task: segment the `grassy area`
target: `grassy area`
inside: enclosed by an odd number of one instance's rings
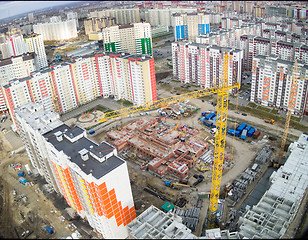
[[[241,89],[240,87],[241,91],[245,92],[243,91],[246,91],[248,89],[250,89],[250,86],[246,85],[241,85]]]
[[[258,106],[257,109],[260,110],[264,111],[269,112],[272,110],[270,109],[262,106]]]
[[[171,80],[172,82],[179,83],[181,81],[175,80]]]
[[[194,90],[190,90],[185,88],[178,87],[173,88],[177,91],[186,93],[189,92],[193,91]]]
[[[302,119],[295,116],[291,116],[291,119],[294,121],[299,123],[301,120]]]
[[[165,39],[173,36],[173,33],[169,33],[167,34],[153,38],[152,39],[152,43],[155,43]]]
[[[125,106],[131,106],[134,104],[126,100],[121,99],[117,101],[119,104],[123,104]]]
[[[257,106],[258,105],[252,102],[250,102],[249,101],[248,106],[252,108],[256,108]]]
[[[159,70],[160,68],[161,67],[155,66],[155,70]]]
[[[291,120],[289,124],[290,127],[301,131],[304,132],[306,131],[307,133],[307,127],[302,125],[298,122],[293,121]]]
[[[154,46],[153,48],[163,47],[167,46],[171,46],[171,42],[166,42],[168,43],[164,43],[159,45]]]
[[[108,109],[101,106],[97,106],[93,108],[92,108],[86,112],[90,112],[90,113],[94,111],[94,110],[98,110],[104,112],[106,112]]]
[[[169,89],[170,91],[173,87],[171,85],[167,84],[161,84],[160,87],[168,91]]]
[[[154,57],[154,61],[157,61],[163,59],[160,57]]]
[[[278,110],[276,109],[272,109],[271,113],[276,114],[278,114]]]
[[[53,45],[55,45],[59,42],[57,41],[44,41],[44,45],[48,46]]]

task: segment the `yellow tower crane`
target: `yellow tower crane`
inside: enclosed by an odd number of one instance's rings
[[[229,91],[235,88],[240,88],[240,84],[238,82],[232,86],[228,86],[228,63],[229,57],[228,53],[225,53],[223,67],[223,73],[219,85],[214,87],[200,90],[170,97],[158,100],[155,102],[148,102],[144,104],[130,107],[106,113],[103,118],[98,121],[103,122],[118,119],[119,117],[132,115],[141,112],[157,109],[173,103],[180,102],[193,98],[198,98],[217,93],[217,115],[216,124],[217,132],[215,135],[215,144],[213,168],[211,191],[207,225],[207,228],[211,228],[215,227],[219,196],[221,181],[223,166],[225,142],[227,122],[228,101],[229,95]]]
[[[217,214],[219,194],[220,190],[223,167],[224,154],[227,123],[228,100],[229,96],[228,81],[228,65],[229,57],[228,53],[225,53],[221,79],[220,77],[219,87],[217,91],[217,110],[216,127],[217,131],[215,135],[215,145],[213,167],[211,190],[209,207],[207,223],[207,228],[214,228],[216,224],[217,220]]]
[[[284,151],[286,141],[288,133],[289,125],[290,122],[292,109],[294,109],[297,95],[297,71],[297,60],[296,58],[292,75],[292,81],[290,93],[288,106],[288,110],[285,124],[284,131],[283,135],[280,149],[278,154],[278,158],[276,162],[273,163],[273,167],[277,168],[280,166],[280,162],[282,158]]]

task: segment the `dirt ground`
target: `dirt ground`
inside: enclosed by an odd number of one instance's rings
[[[0,133],[0,193],[0,238],[20,238],[23,232],[27,230],[32,233],[27,237],[31,239],[38,238],[53,238],[57,239],[71,235],[73,228],[69,229],[67,226],[70,222],[60,220],[61,213],[60,213],[38,188],[37,183],[32,186],[26,186],[18,182],[17,172],[8,168],[9,164],[14,163],[29,164],[29,160],[25,151],[12,155],[12,150],[14,150],[11,145],[6,139],[2,133]],[[52,226],[55,231],[53,235],[50,235],[43,227],[47,225]],[[16,196],[13,195],[13,190],[16,190]],[[24,195],[27,199],[21,200]],[[26,179],[30,180],[26,173]]]

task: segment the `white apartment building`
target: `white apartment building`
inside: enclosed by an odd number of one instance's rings
[[[103,34],[104,45],[105,51],[109,52],[113,52],[124,51],[128,53],[135,54],[152,54],[152,40],[151,27],[149,23],[131,23],[133,24],[120,25],[107,27],[102,30]]]
[[[176,13],[190,13],[197,12],[197,8],[162,8],[164,9],[159,8],[156,8],[152,9],[147,9],[145,12],[145,20],[151,24],[151,26],[156,26],[160,25],[167,26],[172,26],[172,15]]]
[[[126,162],[118,156],[116,148],[104,141],[98,144],[87,138],[86,130],[78,126],[74,126],[70,127],[60,121],[58,115],[49,111],[44,111],[42,106],[31,103],[22,107],[16,111],[16,118],[18,119],[19,131],[25,141],[26,149],[29,149],[30,157],[34,156],[31,161],[36,159],[39,166],[33,166],[37,169],[42,169],[41,173],[50,184],[57,188],[59,192],[63,195],[69,205],[77,211],[80,216],[88,221],[91,227],[100,233],[106,239],[124,239],[128,237],[128,225],[136,216]]]
[[[89,58],[81,58],[75,59],[75,63],[71,65],[71,69],[74,81],[74,85],[76,92],[77,96],[78,104],[84,104],[88,102],[96,99],[99,95],[99,88],[98,90],[99,85],[97,79],[95,68],[95,63],[92,58],[88,57]]]
[[[266,56],[259,55],[253,58],[252,69],[251,92],[251,96],[250,101],[254,102],[261,105],[270,107],[285,111],[288,110],[290,95],[291,93],[292,77],[294,62],[283,60],[274,55],[266,57]],[[298,74],[301,78],[297,79],[296,90],[296,96],[294,100],[294,104],[291,109],[293,114],[301,116],[307,111],[308,82],[304,80],[308,78],[308,65],[306,65],[302,62],[298,60]]]
[[[47,60],[44,43],[43,42],[42,35],[34,34],[30,35],[29,35],[24,38],[23,35],[19,35],[8,39],[5,43],[0,44],[0,49],[2,53],[3,59],[8,58],[14,56],[19,56],[26,53],[31,52],[35,52],[36,54],[37,63],[39,68],[42,68],[47,66]]]
[[[208,88],[218,86],[222,76],[223,62],[224,53],[229,53],[228,70],[229,85],[234,85],[236,82],[241,83],[241,78],[242,66],[243,52],[239,49],[235,49],[224,47],[220,47],[216,45],[204,44],[190,43],[186,41],[182,41],[180,42],[172,43],[173,76],[183,83],[194,83],[204,88]]]
[[[133,55],[126,53],[104,53],[90,55],[67,62],[33,72],[27,77],[19,79],[15,78],[3,84],[3,108],[8,109],[14,122],[14,110],[18,107],[29,102],[41,103],[46,110],[53,110],[60,114],[71,110],[83,104],[93,100],[101,96],[104,97],[114,96],[116,100],[121,99],[130,101],[135,104],[141,104],[157,100],[154,58],[144,55]]]
[[[43,38],[43,41],[60,41],[75,38],[78,36],[77,31],[76,21],[73,19],[72,20],[64,21],[57,21],[59,20],[52,21],[48,23],[41,23],[34,25],[33,26],[33,31],[38,34],[41,34]]]
[[[115,17],[117,25],[118,24],[128,24],[138,22],[140,22],[140,13],[139,8],[129,8],[127,9],[108,9],[100,11],[90,12],[89,17],[93,18],[94,17],[98,18],[107,17]]]
[[[48,160],[48,156],[45,148],[44,147],[44,143],[43,134],[50,131],[54,128],[62,125],[58,114],[52,111],[48,111],[40,104],[31,102],[15,110],[15,118],[19,134],[25,147],[27,154],[33,167],[38,171],[40,175],[44,177],[48,184],[52,186],[56,192],[59,192],[60,187],[56,180],[56,176],[54,170],[52,166]]]
[[[63,113],[73,109],[74,108],[75,108],[79,105],[79,101],[77,95],[76,88],[73,75],[72,72],[72,63],[70,63],[66,62],[55,66],[51,66],[52,70],[50,73],[51,75],[51,82],[53,86],[53,88],[58,99],[56,108],[59,108],[59,112]]]
[[[0,63],[0,86],[8,83],[10,80],[23,78],[30,75],[30,73],[38,69],[36,62],[34,53],[30,53],[19,56],[13,57],[12,57],[8,59],[1,60]],[[4,112],[8,110],[7,106],[5,102],[4,96],[1,86],[0,88],[0,112]]]
[[[186,40],[195,41],[196,37],[202,34],[206,34],[210,32],[210,19],[209,14],[205,13],[184,13],[182,14],[173,14],[172,19],[173,17],[172,24],[174,33],[175,41],[184,40]]]
[[[0,44],[0,50],[2,54],[2,58],[4,59],[8,58],[12,56],[18,56],[24,53],[25,53],[25,49],[24,40],[22,35],[16,35],[9,38],[7,39],[5,43]]]
[[[38,34],[33,34],[25,37],[24,40],[26,44],[26,52],[35,52],[37,57],[37,63],[40,69],[48,66],[47,58],[45,50],[45,48],[42,35]]]

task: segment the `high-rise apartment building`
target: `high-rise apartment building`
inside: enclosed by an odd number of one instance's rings
[[[122,99],[130,101],[135,104],[141,104],[157,100],[155,72],[154,61],[153,57],[142,55],[133,55],[126,53],[110,53],[109,52],[94,55],[90,55],[53,66],[31,73],[30,76],[19,79],[14,79],[2,85],[5,102],[10,113],[12,119],[15,124],[14,113],[15,109],[29,102],[41,103],[46,110],[53,110],[61,114],[71,110],[100,96],[105,97],[114,96],[115,100]]]
[[[35,54],[33,53],[28,53],[20,56],[13,57],[6,59],[1,60],[0,63],[0,85],[2,85],[7,84],[10,80],[23,78],[29,76],[31,72],[35,71],[35,70],[39,69],[37,65],[36,64]],[[8,110],[1,87],[0,88],[0,112],[5,112]]]
[[[34,21],[34,14],[33,13],[29,13],[28,15],[28,19],[30,23],[33,23]]]
[[[131,24],[123,25],[118,25],[104,28],[102,32],[103,32],[104,47],[106,52],[115,52],[122,51],[127,52],[133,54],[152,54],[152,40],[151,27],[149,23],[135,23]]]
[[[161,9],[155,8],[153,9],[147,9],[145,13],[145,20],[151,24],[151,26],[156,26],[160,25],[167,26],[172,26],[172,15],[176,13],[192,13],[197,12],[197,8],[163,8]]]
[[[48,156],[46,151],[44,147],[44,143],[43,134],[50,131],[55,128],[63,124],[59,118],[59,114],[52,111],[48,111],[40,104],[30,102],[15,110],[15,118],[17,125],[18,133],[21,138],[26,150],[28,156],[33,167],[38,171],[40,175],[44,177],[48,184],[53,187],[54,190],[59,193],[60,186],[58,185],[55,173],[50,161],[48,161]]]
[[[14,56],[19,56],[25,53],[31,52],[35,52],[37,57],[37,63],[39,68],[42,68],[47,66],[47,60],[44,43],[43,42],[42,35],[36,34],[32,34],[24,37],[22,35],[16,36],[10,38],[4,43],[0,44],[0,50],[2,54],[3,59],[8,58]]]
[[[296,58],[305,62],[306,64],[308,57],[307,46],[302,44],[303,43],[289,42],[279,41],[278,39],[258,37],[251,35],[242,35],[240,38],[240,47],[244,52],[244,69],[251,70],[253,57],[260,55],[277,55],[280,59],[288,61],[295,61]]]
[[[1,44],[0,46],[0,50],[2,53],[2,58],[4,59],[8,58],[12,56],[18,56],[23,54],[24,52],[25,54],[25,49],[24,40],[22,35],[16,35],[12,37],[7,39],[6,42]]]
[[[100,11],[90,12],[89,17],[94,17],[98,18],[107,17],[115,17],[116,21],[116,24],[129,24],[133,23],[140,22],[140,13],[139,8],[129,8],[125,9],[108,9]]]
[[[172,44],[173,74],[177,79],[183,83],[195,83],[204,88],[214,87],[218,85],[222,76],[223,62],[224,53],[228,53],[230,58],[228,62],[228,67],[229,85],[233,85],[237,82],[241,83],[242,61],[243,56],[241,50],[224,47],[220,47],[216,45],[204,44],[190,43],[184,41],[173,43]]]
[[[45,50],[45,48],[42,35],[38,34],[32,34],[30,35],[25,36],[24,40],[26,44],[26,52],[33,52],[36,54],[37,58],[37,63],[40,69],[48,66],[47,58]]]
[[[108,239],[112,238],[123,239],[128,238],[128,225],[136,216],[126,162],[118,156],[116,148],[104,141],[98,144],[87,138],[86,130],[78,126],[68,126],[57,119],[57,115],[48,111],[44,113],[40,107],[34,104],[30,104],[20,108],[17,112],[17,116],[19,127],[19,131],[23,136],[26,141],[26,148],[28,143],[35,144],[33,149],[29,148],[29,156],[37,154],[38,158],[42,157],[48,173],[53,179],[59,191],[64,197],[69,205],[78,212],[78,214],[89,222],[90,226],[102,234],[103,238]],[[38,129],[40,125],[44,129]],[[46,178],[47,174],[42,174]],[[49,119],[50,123],[46,123]]]
[[[285,111],[289,110],[288,109],[291,89],[293,69],[294,67],[294,62],[278,59],[277,55],[265,56],[259,55],[253,58],[252,69],[251,92],[251,101],[255,103]],[[305,80],[308,76],[308,66],[299,60],[297,70],[298,72],[297,77],[302,77],[297,79],[296,87],[296,96],[294,100],[294,105],[292,111],[293,114],[301,116],[307,113],[308,89],[308,82]]]
[[[34,25],[33,26],[33,31],[38,34],[42,35],[44,41],[60,41],[75,38],[78,36],[77,32],[77,28],[75,19],[70,20],[66,21],[59,21],[59,19],[55,19],[57,20],[52,20],[48,23],[41,23]]]
[[[210,29],[209,14],[203,13],[185,13],[183,14],[174,14],[173,17],[173,24],[172,22],[173,28],[175,41],[184,40],[186,40],[195,41],[196,37],[202,34],[206,34],[210,32]]]
[[[101,18],[91,18],[84,20],[85,34],[88,35],[93,32],[97,32],[102,31],[103,28],[109,27],[115,25],[115,18],[113,17],[103,17]]]

